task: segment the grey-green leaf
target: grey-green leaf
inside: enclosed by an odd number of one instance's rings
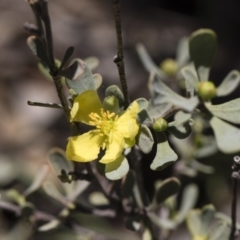
[[[91,71],[92,71],[98,67],[99,63],[99,62],[98,58],[94,57],[87,57],[89,58],[84,59],[84,61],[88,66]]]
[[[154,140],[152,135],[151,132],[147,126],[143,125],[141,125],[139,134],[137,138],[137,144],[143,153],[147,154],[148,153],[151,151],[154,143]]]
[[[138,43],[136,47],[137,52],[139,56],[146,71],[150,72],[153,71],[157,72],[157,73],[162,79],[166,78],[166,74],[153,62],[144,45],[140,43]]]
[[[192,209],[195,205],[197,201],[198,197],[198,189],[196,185],[194,184],[188,184],[184,189],[181,201],[181,204],[178,212],[174,219],[178,224],[182,222],[184,220],[188,213],[190,209]]]
[[[58,148],[52,148],[49,152],[49,154],[48,154],[50,162],[52,166],[55,171],[57,176],[60,175],[61,175],[61,171],[62,169],[66,171],[68,173],[73,171],[74,169],[74,167],[72,161],[68,161],[65,156],[65,152],[62,149]]]
[[[166,179],[162,183],[161,181],[160,187],[159,185],[156,193],[155,198],[155,199],[157,202],[159,204],[163,202],[168,198],[179,192],[181,185],[180,181],[176,178],[174,177]]]
[[[180,70],[183,66],[185,66],[186,65],[190,58],[189,53],[189,48],[188,37],[185,37],[181,38],[177,46],[176,53],[176,60],[178,64]]]
[[[110,163],[106,164],[105,169],[105,176],[110,180],[118,180],[122,178],[128,173],[129,169],[129,165],[127,159],[122,156],[119,157],[119,158],[114,161]]]
[[[228,225],[226,223],[222,222],[217,222],[211,230],[210,236],[209,240],[228,240],[230,235],[230,229]]]
[[[208,232],[211,222],[212,222],[216,211],[214,206],[211,204],[207,205],[205,205],[202,209],[202,213],[201,218],[202,226],[201,231],[203,235],[205,233]]]
[[[236,124],[240,124],[240,98],[238,98],[231,101],[221,104],[218,105],[206,104],[205,105],[211,113],[215,116],[228,121]]]
[[[39,227],[38,230],[39,231],[43,232],[52,230],[56,228],[61,224],[60,220],[56,219],[54,219],[49,222]]]
[[[196,69],[199,75],[201,81],[208,80],[208,77],[211,66],[215,55],[217,44],[217,38],[216,34],[213,30],[209,29],[200,29],[196,31],[190,36],[189,44],[189,48],[190,56],[194,63]]]
[[[232,125],[231,125],[216,117],[212,117],[211,121],[210,119],[210,124],[213,129],[216,139],[219,150],[226,154],[235,153],[239,151],[240,151],[240,129],[237,128]]]
[[[196,236],[202,235],[201,226],[202,226],[201,217],[201,211],[199,209],[195,209],[193,210],[192,210],[188,213],[187,218],[186,220],[188,229],[194,238],[195,235]],[[207,233],[204,234],[207,235]]]
[[[39,170],[33,181],[29,187],[27,188],[23,194],[25,197],[29,195],[38,190],[41,186],[47,175],[49,171],[49,169],[48,164],[47,166],[46,164],[42,166]]]
[[[153,98],[152,96],[152,101],[153,105],[156,105],[164,103],[171,103],[175,106],[179,107],[185,110],[190,112],[194,110],[197,105],[199,101],[197,97],[193,97],[189,99],[183,97],[173,91],[163,83],[159,77],[153,72],[152,72],[150,76],[149,85],[150,92],[152,92]]]
[[[236,89],[240,82],[240,75],[239,71],[235,70],[234,70],[229,73],[218,87],[217,90],[217,96],[225,96],[231,93]]]
[[[155,157],[150,167],[153,170],[161,170],[163,169],[177,160],[178,157],[176,153],[171,149],[164,133],[157,133],[157,138],[158,142],[157,147],[157,152]]]
[[[197,88],[199,82],[197,74],[195,70],[191,67],[188,66],[181,69],[181,73],[183,76],[185,80],[186,90],[188,92],[189,92],[191,97],[195,96],[194,95],[194,92]]]
[[[39,60],[43,62],[46,66],[50,67],[50,66],[52,67],[48,56],[46,46],[44,42],[39,38],[36,36],[30,36],[27,41],[27,43],[29,47],[35,56],[36,55],[39,59]]]
[[[153,122],[150,116],[149,115],[147,110],[144,109],[138,112],[138,117],[137,119],[140,124],[152,124]]]
[[[140,110],[140,111],[144,109],[147,109],[149,104],[147,100],[144,98],[140,98],[136,99],[136,100],[139,106]]]
[[[89,199],[88,197],[90,203],[94,206],[104,206],[109,205],[109,201],[102,192],[93,192],[89,195]]]
[[[75,59],[70,66],[71,66],[71,68],[69,71],[69,77],[70,78],[66,78],[66,83],[69,88],[74,90],[76,94],[80,94],[85,91],[88,90],[96,90],[96,86],[94,78],[92,73],[86,63],[79,59]],[[74,70],[72,71],[70,71],[70,70]]]
[[[71,47],[67,48],[67,49],[65,53],[61,64],[60,69],[63,69],[67,63],[70,59],[74,51],[74,47]]]
[[[122,106],[120,107],[124,106],[124,99],[123,94],[117,85],[112,85],[108,87],[105,92],[105,97],[111,96],[115,96],[119,101],[119,106]]]

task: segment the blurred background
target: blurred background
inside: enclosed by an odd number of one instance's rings
[[[30,51],[26,43],[29,33],[23,29],[23,23],[28,22],[34,22],[34,16],[28,4],[22,0],[0,0],[0,7],[0,161],[0,187],[4,189],[12,187],[20,189],[26,187],[22,183],[11,181],[18,175],[23,175],[30,179],[36,174],[40,166],[47,161],[47,154],[50,148],[57,146],[64,149],[66,145],[66,140],[70,133],[67,122],[61,110],[27,106],[27,101],[52,102],[59,103],[54,85],[41,74],[37,67],[37,59]],[[149,93],[147,88],[148,74],[144,69],[134,48],[138,42],[144,43],[155,62],[159,63],[166,58],[174,57],[177,44],[181,37],[187,36],[199,28],[210,28],[217,32],[218,38],[218,48],[210,78],[218,85],[231,69],[240,69],[240,17],[239,13],[240,1],[236,0],[223,1],[211,0],[122,0],[122,22],[126,71],[131,100],[141,97],[149,98]],[[61,59],[68,46],[75,46],[74,56],[83,59],[92,56],[98,57],[100,64],[94,73],[100,73],[103,78],[102,92],[111,84],[118,84],[118,76],[116,67],[112,60],[116,52],[116,39],[111,0],[49,0],[49,10],[52,22],[55,57]],[[229,214],[230,210],[230,190],[231,156],[219,154],[213,159],[209,159],[209,163],[216,167],[217,181],[204,191],[199,204],[213,202],[217,208]],[[200,188],[203,188],[210,177],[200,176],[195,182],[199,183]],[[9,162],[13,163],[14,169],[12,175],[5,176],[4,173],[9,166]],[[171,168],[167,168],[160,178],[171,175]],[[0,226],[9,217],[5,212],[0,221]],[[239,88],[231,97],[236,98],[239,94]],[[217,101],[222,102],[227,99],[223,98]],[[9,229],[8,225],[0,230]]]

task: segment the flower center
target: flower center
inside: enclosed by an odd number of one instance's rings
[[[104,111],[101,107],[100,114],[100,115],[96,113],[93,112],[89,114],[89,116],[92,121],[90,121],[90,124],[94,125],[98,129],[100,130],[100,134],[103,136],[104,135],[109,135],[114,126],[114,122],[118,119],[118,117],[115,113],[107,111]]]

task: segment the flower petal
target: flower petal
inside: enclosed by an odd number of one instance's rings
[[[98,131],[99,130],[93,130],[78,136],[70,137],[67,145],[66,154],[68,160],[71,160],[81,162],[88,162],[96,159],[98,156],[100,149],[100,148],[103,143],[105,139],[105,137],[101,136]]]
[[[137,113],[138,113],[140,108],[138,104],[135,100],[128,108],[119,118],[115,123],[115,130],[122,134],[124,137],[125,138],[129,138],[132,140],[135,138],[139,130],[139,125],[136,119],[137,119]]]
[[[99,114],[100,114],[100,109],[102,108],[102,104],[100,100],[96,91],[94,90],[88,90],[90,91],[86,91],[76,97],[74,100],[73,106],[70,113],[70,120],[72,121],[76,121],[85,123],[90,125],[92,125],[88,122],[92,120],[89,118],[89,114],[93,112]]]
[[[122,153],[124,149],[124,139],[120,133],[112,131],[108,139],[108,143],[107,148],[105,154],[101,160],[100,161],[101,163],[106,164],[107,164],[116,160]]]

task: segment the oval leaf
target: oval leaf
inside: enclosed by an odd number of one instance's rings
[[[144,45],[140,43],[138,45],[137,43],[136,49],[139,56],[146,71],[149,72],[153,71],[157,72],[158,75],[163,79],[167,77],[165,73],[153,62]]]
[[[163,83],[159,77],[153,72],[152,72],[150,76],[149,85],[150,93],[151,91],[153,96],[152,99],[152,103],[155,105],[166,103],[171,103],[175,106],[182,108],[182,109],[190,112],[194,110],[197,105],[199,101],[197,97],[193,97],[189,99],[183,97],[173,91]]]
[[[129,165],[127,159],[123,156],[121,156],[113,162],[108,164],[106,164],[105,169],[105,176],[110,180],[118,180],[122,178],[128,173],[129,169]]]
[[[67,86],[71,89],[73,89],[76,94],[80,94],[85,91],[88,90],[96,90],[95,80],[91,71],[87,65],[88,64],[84,63],[81,59],[75,59],[69,67],[61,72],[62,75],[64,71],[65,76],[69,76],[67,77],[66,78],[66,82]]]
[[[152,135],[151,132],[147,126],[143,125],[141,125],[140,130],[140,132],[137,138],[137,144],[143,153],[147,154],[148,153],[151,151],[154,143],[154,140]]]
[[[163,169],[177,160],[178,156],[176,154],[171,148],[166,138],[164,133],[157,133],[157,138],[158,142],[157,147],[157,152],[155,157],[150,167],[153,170],[161,170]]]
[[[234,70],[229,73],[218,87],[217,90],[217,96],[225,96],[231,93],[236,89],[240,82],[240,75],[239,71],[235,70]]]
[[[185,78],[186,91],[189,92],[191,97],[193,97],[194,93],[194,92],[197,88],[199,82],[197,74],[195,70],[191,67],[184,67],[181,71],[181,75],[182,73],[184,80]]]
[[[212,222],[216,211],[214,206],[211,204],[204,206],[202,210],[202,214],[201,218],[202,224],[202,229],[201,227],[202,234],[207,233],[209,229],[211,222]]]
[[[228,121],[236,124],[240,124],[240,98],[238,98],[231,101],[227,102],[223,104],[216,105],[206,104],[205,105],[210,112],[215,116]]]
[[[49,152],[48,156],[51,164],[57,175],[57,176],[61,175],[61,171],[64,170],[68,173],[73,171],[74,169],[73,164],[72,162],[67,160],[65,156],[65,152],[62,149],[58,148],[52,148]]]
[[[234,153],[240,151],[240,130],[237,128],[231,125],[216,117],[212,117],[211,121],[210,119],[210,124],[213,129],[216,138],[218,149],[224,153],[229,154]]]
[[[181,185],[180,181],[176,178],[174,177],[166,179],[162,182],[161,183],[158,187],[155,197],[155,199],[157,202],[159,204],[165,201],[166,199],[179,192]]]
[[[209,72],[215,55],[217,44],[217,37],[214,31],[210,29],[199,29],[191,34],[189,42],[189,46],[190,56],[192,60],[199,75],[201,81],[208,80]]]
[[[201,228],[201,223],[202,225],[201,218],[201,211],[199,209],[196,209],[192,210],[188,213],[186,221],[188,229],[193,237],[197,236],[202,235]],[[206,235],[208,234],[206,233],[205,233]]]

